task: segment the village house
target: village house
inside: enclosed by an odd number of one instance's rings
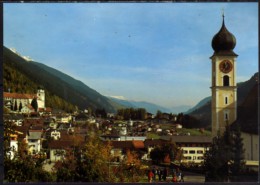
[[[68,151],[72,149],[76,146],[84,146],[84,144],[85,138],[79,135],[71,135],[66,131],[60,131],[60,137],[56,140],[51,140],[48,145],[49,153],[49,159],[52,163],[53,162],[64,159],[65,156]]]
[[[28,143],[28,150],[30,154],[35,154],[41,151],[42,147],[42,134],[43,134],[42,130],[35,129],[33,130],[29,130],[27,135],[26,138],[26,139]]]
[[[25,114],[29,114],[34,112],[35,111],[33,107],[29,104],[28,104],[24,106],[23,106],[20,112]]]
[[[127,155],[127,151],[136,152],[139,156],[140,160],[145,153],[146,153],[144,145],[144,142],[139,140],[134,140],[132,141],[109,141],[109,144],[111,144],[112,147],[111,154],[114,158],[114,162],[121,162],[126,159]],[[106,145],[108,142],[106,141],[105,141]]]
[[[64,159],[65,157],[66,151],[67,151],[72,148],[73,148],[73,146],[72,141],[66,140],[67,141],[54,140],[50,142],[48,146],[49,148],[49,159],[51,162],[55,162],[60,160],[60,161]]]
[[[180,161],[182,162],[180,163],[190,163],[201,164],[204,160],[204,155],[207,150],[208,150],[212,142],[212,138],[208,136],[162,136],[161,139],[168,141],[175,142],[178,147],[183,151],[183,155],[184,159]]]
[[[59,114],[61,115],[57,115],[56,118],[56,122],[63,123],[70,123],[72,120],[72,116],[69,114]]]
[[[15,155],[16,152],[18,152],[18,136],[23,134],[24,133],[15,130],[14,133],[10,134],[10,144],[9,142],[10,150],[8,153],[8,154],[11,160],[12,159],[13,159]]]

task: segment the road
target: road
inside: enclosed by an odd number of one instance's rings
[[[189,172],[183,172],[184,174],[184,182],[188,182],[199,183],[204,183],[205,181],[205,176],[202,174],[193,173]]]
[[[185,171],[183,172],[184,176],[184,182],[200,183],[204,183],[205,181],[205,177],[204,175],[190,172],[185,172]],[[168,182],[171,181],[172,177],[170,176],[168,176],[167,179]]]

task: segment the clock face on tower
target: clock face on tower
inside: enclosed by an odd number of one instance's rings
[[[232,63],[228,60],[224,60],[220,63],[219,67],[220,71],[222,71],[224,73],[229,73],[232,69],[233,68]]]

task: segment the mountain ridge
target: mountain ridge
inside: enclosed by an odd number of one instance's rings
[[[35,83],[49,90],[50,94],[54,94],[72,104],[78,106],[81,110],[90,108],[94,110],[99,109],[104,109],[108,112],[116,112],[117,107],[123,107],[110,100],[96,91],[90,88],[82,82],[73,78],[66,74],[56,69],[52,68],[40,63],[33,61],[28,62],[22,57],[13,52],[9,49],[3,46],[3,62],[19,71],[30,79]]]
[[[161,106],[154,103],[143,101],[129,100],[125,98],[112,96],[106,96],[112,100],[129,108],[144,108],[149,112],[153,114],[156,114],[158,110],[165,113],[172,113],[176,114],[179,113],[184,112],[190,108],[190,106],[184,106],[186,105],[173,107],[170,108]]]

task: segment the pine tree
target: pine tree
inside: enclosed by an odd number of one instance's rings
[[[205,154],[204,159],[204,169],[206,174],[205,177],[205,181],[208,182],[220,182],[224,181],[225,173],[225,169],[223,172],[223,170],[225,167],[225,153],[223,144],[223,140],[220,136],[219,133],[218,136],[214,137],[213,140],[213,141],[209,149]]]
[[[233,132],[227,122],[226,129],[222,136],[219,133],[218,136],[213,139],[213,142],[209,150],[205,153],[204,167],[206,174],[205,180],[209,182],[218,182],[229,181],[231,175],[238,175],[244,167],[244,150],[241,135],[240,128],[236,128]]]
[[[17,102],[15,99],[14,110],[15,111],[19,110],[18,109]]]
[[[34,98],[33,99],[31,102],[31,105],[34,109],[36,113],[38,109],[38,105],[37,100],[38,99]]]
[[[245,150],[243,146],[243,138],[241,136],[241,132],[240,128],[238,124],[235,125],[234,133],[233,136],[234,134],[233,140],[234,138],[234,143],[232,149],[233,155],[234,153],[231,167],[231,171],[233,175],[238,175],[243,171],[245,167],[245,163],[244,156]]]
[[[20,101],[19,107],[19,111],[21,111],[22,107],[22,103]]]

